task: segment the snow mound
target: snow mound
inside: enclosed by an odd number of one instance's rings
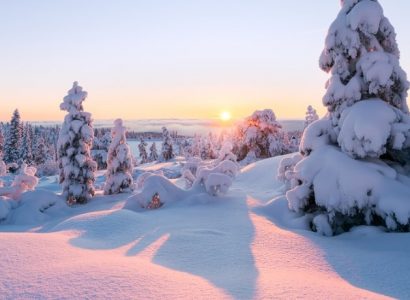
[[[153,174],[145,178],[143,187],[141,191],[137,194],[129,198],[125,207],[135,210],[141,210],[142,208],[146,208],[151,201],[154,195],[157,193],[159,194],[161,202],[166,205],[167,204],[176,202],[184,198],[187,194],[187,192],[181,189],[174,184],[168,179],[163,176]]]

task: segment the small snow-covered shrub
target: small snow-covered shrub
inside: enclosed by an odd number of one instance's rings
[[[382,6],[375,0],[341,1],[342,8],[337,18],[330,27],[323,52],[320,59],[320,67],[331,74],[323,101],[328,110],[327,116],[310,124],[305,130],[299,150],[304,157],[293,167],[291,189],[286,192],[289,208],[294,211],[307,214],[311,219],[311,229],[327,236],[344,232],[357,225],[371,225],[384,226],[391,231],[410,231],[410,119],[406,99],[409,86],[405,73],[399,66],[399,54],[394,29],[384,16]],[[280,168],[285,169],[287,164],[283,163]],[[283,178],[283,171],[278,170]]]
[[[187,189],[192,187],[193,184],[195,180],[197,172],[198,169],[204,165],[204,163],[201,158],[197,157],[189,157],[183,167],[182,172],[182,176],[185,180],[185,186]]]
[[[184,178],[185,182],[185,188],[190,189],[195,181],[195,177],[189,169],[184,169],[182,173],[182,177]]]
[[[229,189],[232,184],[232,180],[231,177],[221,173],[212,173],[207,176],[207,177],[204,183],[206,191],[211,195],[213,196],[217,196],[222,195],[227,193]]]
[[[154,195],[157,193],[161,203],[165,205],[169,203],[176,202],[184,198],[187,192],[183,190],[178,187],[168,179],[163,176],[159,175],[152,174],[145,179],[142,189],[135,195],[129,198],[125,207],[125,208],[137,210],[143,208],[147,208],[152,201]]]
[[[5,196],[12,199],[17,200],[20,198],[21,194],[25,192],[30,190],[34,190],[38,183],[38,179],[35,175],[37,169],[33,167],[28,167],[24,162],[21,167],[18,175],[16,175],[10,187],[0,187],[0,196]]]
[[[217,158],[216,162],[219,163],[225,160],[229,160],[236,163],[237,161],[237,156],[232,152],[233,148],[233,144],[227,141],[222,145],[222,146],[219,152],[218,158]]]
[[[229,160],[224,160],[214,167],[202,167],[198,169],[193,186],[203,186],[210,195],[215,196],[225,194],[228,190],[237,174],[238,170],[238,166],[233,162]]]

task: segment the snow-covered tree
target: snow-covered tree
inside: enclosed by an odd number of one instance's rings
[[[327,116],[311,124],[304,132],[300,148],[303,159],[294,166],[292,177],[297,184],[286,193],[290,208],[297,212],[307,212],[311,218],[311,228],[327,236],[348,230],[352,226],[365,224],[382,225],[393,231],[409,231],[410,196],[410,118],[406,100],[409,84],[404,73],[399,64],[399,53],[394,29],[384,14],[379,2],[375,0],[343,0],[340,12],[328,31],[325,46],[320,59],[320,67],[331,75],[323,101],[328,110]]]
[[[170,134],[166,127],[162,127],[162,131],[163,139],[161,153],[161,160],[166,161],[170,160],[170,159],[174,158],[175,155],[173,149],[173,142]]]
[[[141,159],[141,164],[145,164],[145,163],[149,162],[148,156],[146,148],[147,147],[147,143],[145,142],[143,138],[141,138],[140,141],[139,146],[138,144],[139,155]]]
[[[316,111],[310,104],[307,108],[306,114],[305,117],[305,121],[304,126],[305,128],[315,121],[319,119],[319,116],[318,116]]]
[[[60,109],[68,112],[65,117],[64,122],[60,131],[58,141],[58,160],[60,172],[60,182],[63,187],[63,195],[69,204],[79,203],[85,203],[95,194],[94,183],[95,179],[96,163],[92,160],[90,152],[94,136],[91,113],[84,112],[83,103],[88,94],[75,81],[72,88],[68,91],[68,95],[64,97],[63,101],[60,106]]]
[[[133,180],[132,174],[133,168],[131,152],[126,139],[126,129],[123,125],[122,119],[118,119],[114,121],[114,126],[111,132],[112,140],[108,154],[108,163],[106,177],[106,182],[104,188],[104,194],[115,194],[130,190],[132,188]]]
[[[47,146],[44,138],[40,135],[36,137],[36,140],[34,144],[33,153],[33,160],[34,162],[37,166],[45,163],[50,158],[48,155]]]
[[[21,125],[23,129],[22,142],[20,146],[20,153],[19,155],[21,160],[27,164],[31,164],[33,161],[33,153],[32,149],[33,143],[32,144],[33,133],[32,128],[30,124],[26,123],[25,125]]]
[[[91,151],[92,156],[95,161],[96,161],[97,165],[98,170],[106,169],[107,167],[108,150],[111,143],[111,133],[108,131],[104,132],[100,132],[96,131],[99,133],[99,136],[94,138],[93,147]]]
[[[150,147],[149,160],[150,161],[157,161],[159,157],[157,151],[156,144],[154,141]]]
[[[3,159],[4,153],[3,154],[4,148],[4,127],[2,123],[0,123],[0,159]]]
[[[205,160],[208,159],[215,159],[217,156],[215,148],[213,139],[213,135],[211,133],[206,137],[202,137],[201,140],[201,145],[200,154],[201,158]]]
[[[16,109],[13,114],[10,124],[8,127],[6,139],[4,147],[4,161],[7,163],[15,163],[19,161],[20,155],[20,149],[22,142],[22,127],[20,115],[19,111]]]
[[[250,161],[250,157],[255,158],[264,158],[283,154],[283,145],[281,141],[281,126],[277,121],[274,112],[270,109],[267,109],[259,111],[255,111],[252,115],[245,119],[243,123],[239,125],[234,136],[234,142],[239,161],[245,159]]]

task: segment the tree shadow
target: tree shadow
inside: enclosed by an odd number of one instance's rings
[[[153,259],[155,263],[165,267],[199,276],[206,279],[218,287],[223,289],[236,299],[251,299],[255,292],[258,274],[251,249],[254,233],[253,224],[249,217],[249,213],[245,198],[240,199],[236,197],[223,199],[210,205],[177,206],[170,208],[167,212],[159,210],[152,213],[152,220],[158,220],[152,223],[152,230],[147,230],[148,233],[133,245],[126,254],[130,256],[137,255],[163,236],[168,235],[167,239],[154,255]]]
[[[323,253],[323,257],[337,274],[352,285],[359,288],[395,298],[406,299],[410,298],[410,262],[409,258],[410,248],[410,233],[387,233],[377,227],[358,227],[347,233],[332,237],[324,237],[306,228],[306,222],[303,218],[288,210],[286,198],[277,198],[276,202],[264,207],[255,208],[254,212],[264,217],[277,226],[282,229],[290,231],[306,239]]]
[[[159,246],[152,255],[152,261],[159,265],[182,272],[189,273],[203,278],[230,294],[236,299],[249,299],[254,296],[258,274],[251,248],[254,236],[254,227],[249,215],[249,210],[244,196],[236,195],[229,197],[218,198],[212,197],[205,193],[199,193],[177,202],[165,205],[159,209],[139,211],[115,208],[112,203],[107,203],[108,210],[88,211],[59,220],[59,224],[44,226],[42,232],[69,231],[77,234],[69,240],[71,245],[84,249],[101,250],[117,249],[124,247],[127,256],[137,256],[154,245],[158,240],[163,239]]]

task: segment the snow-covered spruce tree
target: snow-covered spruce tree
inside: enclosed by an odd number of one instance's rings
[[[122,119],[118,119],[114,121],[114,126],[111,131],[112,141],[109,150],[107,164],[108,162],[106,177],[106,182],[104,188],[104,194],[115,194],[130,190],[132,188],[133,180],[132,174],[133,166],[131,152],[126,139],[126,129],[123,125]]]
[[[22,142],[22,127],[20,115],[19,111],[16,109],[13,114],[10,124],[8,127],[7,134],[4,147],[4,161],[7,163],[17,163],[20,157],[20,149]]]
[[[32,148],[33,142],[32,144],[33,133],[32,128],[30,124],[26,123],[26,124],[22,126],[23,130],[22,141],[20,148],[20,159],[27,164],[31,164],[33,161],[33,153]]]
[[[141,138],[140,141],[139,146],[138,144],[139,155],[141,159],[141,164],[145,164],[145,163],[149,162],[148,156],[146,148],[147,147],[147,143],[145,142],[143,138]]]
[[[173,158],[174,158],[173,143],[171,136],[169,132],[166,127],[162,127],[162,131],[163,139],[161,153],[161,160],[163,161],[167,161]]]
[[[298,184],[286,193],[290,209],[298,212],[307,212],[312,219],[311,227],[322,234],[331,235],[346,231],[356,225],[382,225],[392,231],[409,231],[410,201],[410,150],[410,120],[406,99],[409,86],[405,73],[399,65],[399,50],[395,39],[396,34],[388,19],[384,17],[382,8],[377,0],[343,0],[340,12],[328,31],[325,46],[320,59],[320,67],[331,74],[323,101],[328,110],[327,116],[313,123],[305,130],[300,148],[303,159],[289,172]]]
[[[91,114],[83,111],[83,102],[87,96],[87,92],[83,91],[76,81],[68,92],[68,95],[64,97],[63,101],[60,105],[60,109],[68,112],[65,117],[64,122],[60,131],[58,141],[58,160],[60,172],[60,182],[63,187],[63,195],[66,199],[68,204],[82,204],[87,202],[95,193],[94,184],[95,178],[96,164],[92,159],[90,153],[94,135]]]
[[[305,128],[315,121],[319,119],[319,116],[318,116],[316,111],[310,104],[307,108],[306,114],[305,115],[305,119],[304,128]]]
[[[155,161],[157,161],[159,157],[158,154],[156,146],[156,144],[154,141],[150,147],[149,160],[150,162]]]
[[[0,160],[2,160],[4,155],[3,150],[4,152],[4,127],[2,123],[0,123]]]
[[[40,135],[38,135],[34,144],[33,153],[33,159],[34,163],[38,166],[45,163],[48,158],[49,158],[48,155],[47,147],[45,143],[45,139]]]

